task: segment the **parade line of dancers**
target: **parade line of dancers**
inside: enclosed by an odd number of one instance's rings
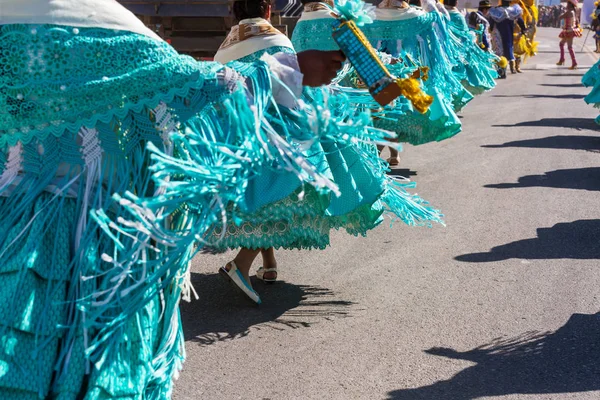
[[[330,231],[343,229],[351,235],[364,236],[386,218],[421,227],[443,222],[441,213],[411,191],[415,183],[388,176],[389,165],[397,165],[401,143],[422,144],[451,138],[463,129],[457,114],[476,96],[494,88],[497,79],[522,72],[522,63],[536,52],[537,10],[532,0],[503,1],[497,6],[482,0],[477,11],[464,16],[456,7],[456,0],[426,0],[417,5],[397,0],[384,0],[376,8],[357,0],[334,2],[303,2],[304,10],[290,40],[270,24],[271,4],[268,0],[235,1],[232,8],[237,22],[211,63],[179,54],[114,0],[5,0],[0,18],[0,298],[0,399],[168,399],[184,358],[184,344],[179,315],[179,301],[195,295],[189,280],[191,258],[236,249],[237,255],[218,271],[255,304],[262,301],[249,280],[255,260],[261,255],[256,277],[270,283],[278,279],[277,249],[323,249],[329,245]],[[563,64],[565,43],[576,68],[572,44],[579,30],[572,8],[567,9],[560,45]],[[388,161],[380,158],[383,147],[392,149]],[[585,81],[595,87],[598,68]]]

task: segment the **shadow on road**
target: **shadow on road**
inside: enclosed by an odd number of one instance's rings
[[[413,176],[417,176],[417,171],[413,171],[407,168],[397,168],[391,167],[390,173],[389,171],[387,175],[401,177],[405,177],[407,178]]]
[[[570,128],[580,130],[598,130],[599,126],[595,122],[593,118],[577,118],[545,118],[538,120],[520,122],[515,124],[503,124],[491,125],[494,127],[551,127]]]
[[[539,84],[539,86],[548,87],[552,87],[571,88],[577,88],[582,87],[584,86],[580,83],[577,83],[573,84]]]
[[[600,259],[600,224],[600,220],[577,220],[573,222],[559,223],[549,228],[537,228],[537,238],[525,239],[494,247],[487,252],[466,254],[455,257],[455,260],[464,262],[477,263],[492,262],[514,258],[521,259]]]
[[[562,149],[579,150],[584,150],[594,152],[600,151],[600,137],[590,136],[569,136],[557,135],[559,136],[554,136],[536,139],[530,139],[508,142],[501,144],[482,145],[483,148],[507,148],[511,147],[530,148]]]
[[[230,340],[246,336],[250,333],[251,328],[255,330],[270,329],[281,330],[308,327],[320,319],[330,319],[334,317],[348,316],[350,307],[354,302],[338,300],[333,292],[328,289],[314,286],[298,285],[280,281],[272,285],[266,285],[259,281],[252,281],[253,285],[260,294],[263,302],[260,306],[254,306],[240,295],[217,274],[196,274],[192,275],[192,283],[201,300],[189,302],[181,302],[181,314],[185,340],[199,343],[201,345],[209,345],[221,341]]]
[[[557,95],[535,94],[530,94],[528,95],[492,95],[492,97],[505,98],[510,98],[521,97],[529,99],[545,98],[558,99],[582,99],[586,97],[586,94],[571,94]]]
[[[553,77],[582,77],[585,73],[585,72],[583,73],[552,73],[546,74],[546,76]]]
[[[554,332],[527,332],[515,338],[498,338],[488,344],[463,352],[448,348],[431,348],[426,353],[436,356],[469,361],[477,364],[461,371],[448,380],[440,381],[428,386],[393,391],[388,394],[388,400],[431,399],[465,400],[514,394],[539,394],[578,393],[600,390],[600,340],[600,313],[596,314],[573,314],[564,326]]]
[[[575,189],[593,191],[600,191],[600,167],[591,167],[587,168],[566,169],[547,172],[542,175],[531,175],[520,177],[517,183],[504,183],[483,185],[487,188],[503,189],[531,187],[544,187],[568,189]]]

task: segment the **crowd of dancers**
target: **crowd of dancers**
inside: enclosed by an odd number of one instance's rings
[[[0,269],[0,399],[107,399],[170,398],[173,379],[185,358],[178,308],[180,299],[195,295],[188,278],[191,258],[236,249],[237,255],[218,271],[249,300],[260,305],[261,297],[251,284],[252,267],[261,255],[255,277],[269,283],[278,280],[277,249],[325,249],[333,229],[363,237],[387,217],[411,225],[426,226],[443,222],[441,213],[410,191],[415,183],[387,176],[389,166],[398,165],[401,142],[416,145],[450,139],[463,129],[457,113],[479,95],[496,87],[496,79],[519,73],[526,58],[535,55],[538,13],[533,0],[479,2],[478,10],[465,15],[458,10],[456,0],[423,0],[417,5],[398,0],[384,0],[375,8],[358,0],[314,2],[303,0],[304,10],[290,39],[270,25],[270,0],[237,0],[232,7],[238,24],[233,27],[212,62],[200,62],[178,53],[113,0],[64,0],[60,2],[10,0],[0,19],[0,251],[3,263]],[[357,42],[377,56],[374,68],[388,71],[400,96],[389,102],[377,97],[382,80],[371,86],[365,70],[371,57],[362,58]],[[576,69],[573,40],[579,33],[572,0],[562,16],[566,26],[560,34],[561,64],[565,61],[565,45]],[[330,33],[346,21],[359,26],[358,41],[346,45]],[[600,105],[600,72],[596,64],[583,80],[595,89],[586,100]],[[380,151],[389,146],[391,157],[382,161]]]

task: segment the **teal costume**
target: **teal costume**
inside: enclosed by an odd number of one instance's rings
[[[260,171],[256,179],[250,181],[246,193],[246,203],[261,206],[256,213],[235,213],[236,209],[230,208],[229,212],[240,220],[231,219],[228,225],[215,228],[212,237],[216,242],[209,245],[215,252],[243,247],[253,249],[273,247],[277,249],[323,249],[329,245],[329,234],[332,229],[345,229],[348,234],[366,236],[367,232],[380,224],[386,211],[410,225],[429,225],[432,221],[441,222],[440,215],[419,197],[408,194],[406,187],[414,187],[413,183],[405,183],[386,176],[387,165],[379,158],[376,146],[359,141],[355,143],[335,139],[348,134],[355,136],[356,126],[350,127],[346,121],[354,120],[368,130],[369,116],[361,111],[342,93],[320,89],[304,88],[303,99],[309,103],[327,104],[330,111],[328,127],[338,132],[334,135],[323,136],[303,152],[306,158],[339,187],[339,195],[319,193],[311,188],[305,188],[297,178],[284,171],[273,171],[266,169]],[[265,54],[276,54],[280,49],[272,47],[251,54],[227,65],[234,65],[244,60],[252,61],[259,59]],[[313,130],[306,122],[283,110],[285,120],[297,125],[295,130],[308,131]],[[287,48],[284,52],[289,53],[291,49]]]
[[[333,88],[346,94],[357,108],[371,110],[374,117],[373,123],[375,127],[391,131],[398,135],[398,141],[415,145],[427,143],[433,141],[439,141],[452,137],[461,131],[461,123],[453,108],[453,101],[444,93],[452,93],[443,91],[450,85],[461,93],[459,97],[465,101],[473,97],[459,83],[456,79],[448,84],[440,78],[432,79],[432,71],[427,72],[428,79],[423,81],[422,85],[425,92],[433,97],[433,103],[427,112],[423,114],[414,109],[410,101],[402,97],[382,109],[372,98],[366,89],[361,89],[356,86],[355,72],[348,65],[339,75]],[[332,31],[334,25],[339,22],[332,18],[300,19],[295,28],[292,37],[292,42],[298,52],[311,49],[326,51],[339,49],[332,37],[322,33]],[[419,58],[415,58],[413,53],[402,50],[391,51],[386,48],[382,48],[381,55],[390,72],[400,77],[409,75],[424,65]],[[379,20],[372,24],[366,25],[362,28],[365,33],[372,34],[377,31]],[[390,65],[392,60],[389,54],[399,58],[394,65]],[[442,54],[444,50],[440,48],[438,53]],[[376,46],[378,41],[371,41]],[[417,41],[416,35],[412,38]],[[457,104],[463,102],[457,100]]]
[[[584,99],[587,104],[592,104],[595,108],[600,108],[600,61],[598,61],[586,72],[582,78],[582,84],[587,87],[592,87],[591,91]],[[600,124],[600,114],[596,119],[596,123]]]
[[[372,24],[365,27],[364,32],[374,46],[381,50],[398,57],[407,56],[416,61],[422,66],[429,68],[429,78],[425,84],[428,94],[435,96],[441,96],[456,111],[461,110],[473,97],[463,86],[460,80],[453,71],[453,63],[452,53],[457,50],[452,48],[453,44],[448,38],[448,32],[445,26],[444,17],[436,12],[421,13],[417,16],[400,20],[377,20]]]
[[[316,138],[326,153],[329,145],[338,147],[332,157],[343,153],[350,169],[354,160],[344,153],[363,157],[371,151],[373,141],[385,141],[385,133],[368,127],[369,115],[334,113],[336,120],[329,119],[323,91],[315,90],[301,109],[285,110],[276,108],[271,93],[271,78],[264,62],[231,64],[232,70],[215,63],[201,63],[179,54],[164,42],[126,31],[49,25],[4,25],[0,27],[0,177],[0,315],[0,398],[9,400],[40,399],[170,399],[173,375],[181,368],[184,355],[178,308],[180,296],[189,296],[188,265],[191,258],[208,244],[219,246],[213,232],[225,224],[224,215],[241,224],[240,215],[251,215],[270,203],[296,195],[303,186],[311,209],[340,211],[344,227],[362,232],[363,222],[349,212],[367,208],[358,214],[367,218],[389,208],[407,222],[422,223],[439,220],[439,214],[408,193],[401,184],[382,180],[373,158],[363,158],[362,168],[373,167],[369,175],[378,179],[366,186],[360,179],[332,182],[329,178],[345,175],[333,171],[332,160],[324,155],[307,152]],[[265,198],[248,189],[268,172],[287,175],[294,183]],[[354,187],[379,190],[373,193],[362,190],[349,211],[336,204],[333,194],[343,194]],[[239,83],[242,75],[253,91],[253,109],[249,107],[246,91]],[[309,160],[329,160],[328,168]],[[343,98],[331,104],[344,105]]]
[[[217,218],[220,210],[210,205],[217,194],[222,201],[238,201],[252,169],[240,167],[238,157],[259,162],[259,150],[239,151],[240,126],[224,116],[221,104],[238,107],[240,119],[249,114],[236,83],[227,86],[223,67],[215,63],[200,63],[176,53],[169,45],[145,36],[122,31],[47,25],[5,25],[0,28],[0,103],[0,214],[1,294],[3,301],[0,340],[0,399],[57,399],[170,398],[173,374],[180,368],[183,357],[183,339],[179,323],[178,305],[189,258],[193,255],[194,241],[183,234],[176,247],[169,237],[177,238],[176,226],[194,225],[189,233],[204,233]],[[203,204],[202,214],[180,213],[185,180],[161,182],[161,175],[169,168],[151,170],[152,158],[183,151],[184,132],[205,141],[204,167],[198,166],[188,189],[196,205]],[[256,69],[254,77],[267,76],[264,66]],[[149,196],[145,203],[135,205],[138,197]],[[173,234],[165,219],[173,218]],[[175,159],[170,156],[163,161],[175,165]],[[133,218],[137,225],[125,223]],[[169,259],[162,255],[168,249]]]
[[[453,10],[449,10],[450,20],[448,24],[449,30],[457,44],[458,52],[453,70],[458,74],[463,84],[471,94],[478,95],[495,87],[495,79],[499,77],[496,71],[495,64],[498,59],[494,54],[483,50],[476,42],[466,22],[464,17],[460,12]]]

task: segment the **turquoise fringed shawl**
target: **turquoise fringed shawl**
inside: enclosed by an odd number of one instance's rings
[[[449,11],[450,19],[448,26],[451,35],[451,40],[455,41],[459,51],[455,58],[455,64],[454,71],[462,78],[462,82],[472,95],[477,95],[494,88],[496,84],[494,80],[498,77],[495,64],[498,59],[493,53],[485,51],[479,47],[474,39],[473,35],[469,29],[464,17],[460,12],[454,11]]]
[[[445,48],[451,44],[448,40],[444,21],[442,16],[435,12],[432,12],[401,20],[376,20],[373,24],[367,25],[363,28],[364,33],[374,46],[380,50],[387,52],[395,56],[408,55],[422,65],[429,68],[429,78],[425,85],[426,88],[434,87],[438,93],[446,94],[447,99],[454,110],[459,110],[467,104],[473,97],[462,85],[460,81],[452,71],[453,64],[452,50]]]
[[[339,188],[339,196],[327,196],[302,187],[297,179],[265,169],[255,180],[250,182],[246,191],[246,198],[269,199],[263,207],[254,213],[238,213],[239,222],[229,222],[225,227],[217,227],[210,239],[216,241],[208,246],[214,251],[223,251],[240,247],[251,248],[324,249],[329,243],[329,232],[333,229],[344,229],[350,234],[363,236],[381,222],[384,209],[380,199],[395,191],[400,200],[387,210],[392,214],[401,209],[400,204],[405,203],[425,204],[417,197],[402,197],[400,184],[393,189],[386,174],[386,167],[379,158],[375,146],[360,143],[366,142],[365,131],[377,132],[368,128],[369,121],[368,114],[360,111],[341,93],[329,93],[324,89],[307,89],[303,95],[304,104],[310,105],[313,111],[308,112],[321,127],[307,125],[305,120],[291,110],[279,109],[283,116],[282,125],[293,124],[294,128],[285,130],[301,132],[321,132],[305,148],[304,154],[320,173],[329,175]],[[437,219],[428,207],[423,206],[420,214],[397,212],[406,223],[424,224]],[[255,53],[238,61],[259,59],[266,52],[270,54],[278,53],[276,48],[270,48]],[[260,203],[255,200],[252,204]]]
[[[338,74],[339,83],[334,90],[339,90],[349,97],[350,101],[361,108],[372,110],[373,122],[374,127],[394,132],[398,135],[398,141],[402,143],[409,143],[415,145],[444,140],[453,136],[461,131],[461,122],[444,95],[435,88],[424,83],[424,90],[433,97],[433,102],[427,112],[423,114],[414,109],[410,101],[403,97],[398,98],[391,104],[382,108],[377,104],[367,90],[351,88],[350,78],[353,73],[352,68],[348,67]],[[404,76],[413,73],[419,66],[404,54],[400,57],[403,61],[393,65],[387,64],[388,69],[396,76]],[[384,62],[388,63],[387,58],[383,52]]]
[[[439,141],[452,137],[461,131],[461,123],[453,109],[453,105],[439,88],[424,81],[423,85],[426,92],[434,97],[434,102],[427,113],[422,114],[414,109],[410,101],[403,97],[396,99],[394,103],[381,109],[366,89],[352,88],[351,77],[355,72],[349,65],[337,75],[334,89],[343,92],[357,108],[368,110],[377,110],[372,112],[374,119],[373,123],[375,127],[391,131],[397,134],[399,141],[415,145],[427,143],[431,141]],[[323,34],[330,31],[337,22],[334,18],[301,19],[296,25],[292,38],[292,42],[298,51],[309,50],[320,50],[325,51],[340,50],[330,34]],[[394,54],[405,60],[394,65],[387,65],[388,69],[396,76],[403,78],[417,69],[423,64],[417,59],[410,59],[402,49]],[[382,59],[386,59],[390,56],[385,53],[380,53]],[[368,33],[371,29],[367,24],[363,29]],[[425,30],[427,26],[423,24],[420,29]]]
[[[66,131],[75,133],[83,126],[93,126],[99,122],[107,122],[114,118],[123,118],[130,111],[138,112],[146,108],[154,108],[161,102],[168,102],[178,96],[183,98],[193,89],[202,89],[205,83],[212,86],[216,98],[223,89],[215,85],[216,72],[222,68],[218,63],[198,63],[190,57],[181,56],[167,44],[148,37],[127,32],[88,28],[73,28],[54,26],[2,25],[0,31],[4,42],[2,48],[2,64],[3,72],[0,76],[0,83],[5,89],[0,94],[0,101],[7,106],[0,108],[0,146],[13,145],[18,141],[26,144],[35,139],[42,140],[51,135],[59,137]]]

